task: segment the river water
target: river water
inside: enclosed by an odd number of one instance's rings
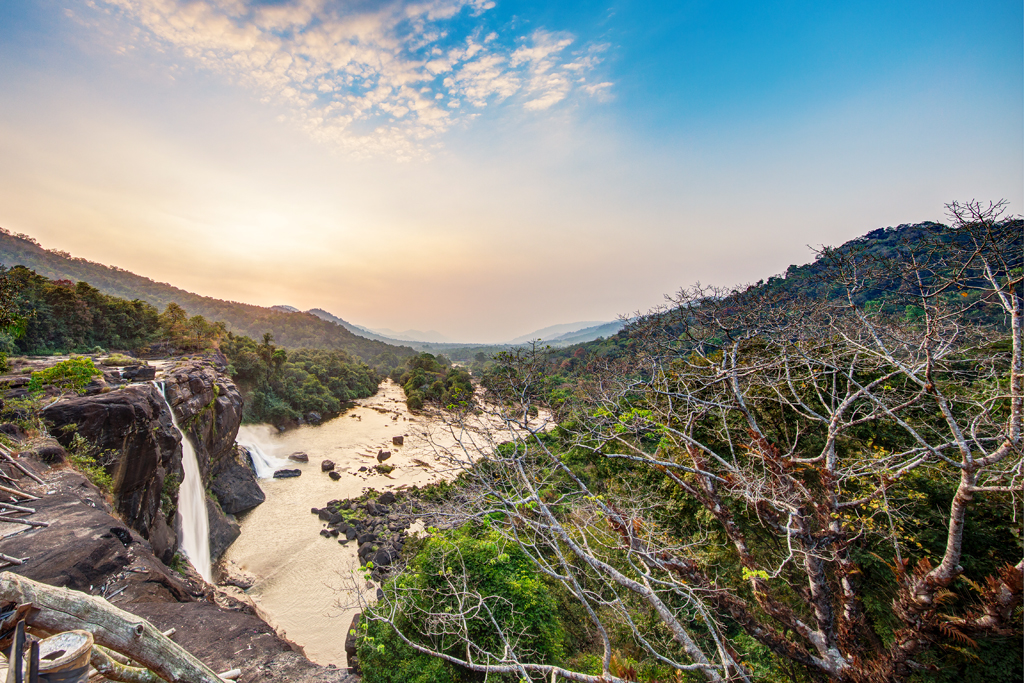
[[[357,497],[369,487],[378,491],[397,490],[416,484],[421,486],[446,475],[442,465],[436,460],[427,433],[437,442],[438,424],[428,417],[414,416],[405,407],[403,389],[386,379],[375,396],[357,401],[357,407],[319,426],[305,426],[282,433],[267,425],[243,425],[236,440],[241,444],[256,444],[268,456],[284,459],[294,452],[305,452],[309,463],[288,462],[282,466],[302,470],[301,476],[289,479],[260,479],[267,500],[240,518],[241,534],[221,559],[257,577],[255,585],[247,591],[263,617],[282,635],[303,648],[307,657],[316,663],[346,666],[344,643],[350,620],[356,610],[352,605],[353,569],[358,567],[355,542],[342,547],[337,540],[318,535],[324,524],[309,510],[322,507],[330,500]],[[393,453],[387,463],[397,468],[388,476],[373,471],[379,449]],[[333,461],[342,478],[334,482],[320,467],[325,458]],[[405,436],[404,446],[392,446],[392,436]],[[369,468],[369,472],[357,472],[360,465]],[[371,590],[363,583],[361,590]]]

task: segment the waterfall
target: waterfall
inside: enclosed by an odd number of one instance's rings
[[[178,494],[178,513],[180,521],[180,547],[195,569],[208,583],[212,578],[209,541],[209,522],[205,494],[194,449],[191,443],[179,426],[177,417],[166,396],[164,383],[153,382],[154,386],[158,388],[171,415],[173,425],[181,437],[183,477]]]
[[[245,443],[239,442],[240,445],[247,450],[253,468],[258,478],[271,478],[276,470],[286,466],[287,462],[279,458],[267,455],[256,443]]]

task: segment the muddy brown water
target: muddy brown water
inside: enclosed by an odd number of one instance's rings
[[[260,480],[267,500],[241,518],[241,534],[222,559],[257,577],[255,585],[247,591],[262,615],[280,634],[303,648],[307,657],[318,664],[346,666],[344,640],[354,609],[353,586],[373,592],[360,578],[356,584],[352,570],[358,567],[355,542],[342,547],[337,540],[318,535],[324,524],[309,510],[322,507],[330,500],[357,497],[369,488],[384,492],[415,484],[421,486],[446,475],[423,431],[436,436],[439,425],[430,418],[411,415],[405,407],[403,389],[386,379],[376,396],[358,401],[357,407],[320,426],[305,426],[282,433],[267,425],[242,426],[237,439],[242,444],[256,443],[267,455],[283,458],[294,452],[305,452],[309,463],[290,462],[285,466],[303,471],[298,478]],[[372,471],[379,450],[390,450],[393,456],[386,462],[396,468],[388,477]],[[342,479],[335,481],[320,469],[322,460],[333,460]],[[393,446],[392,436],[405,436],[404,446]],[[371,468],[369,472],[358,473],[359,466]]]

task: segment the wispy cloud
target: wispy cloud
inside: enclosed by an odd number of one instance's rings
[[[504,104],[539,113],[577,93],[585,97],[606,94],[611,83],[590,81],[601,60],[601,46],[579,44],[574,35],[537,30],[526,35],[499,35],[489,23],[490,0],[432,0],[366,4],[320,0],[294,0],[266,5],[250,0],[89,0],[93,15],[77,19],[117,23],[118,49],[125,52],[153,48],[225,77],[254,91],[262,100],[285,105],[295,119],[313,138],[359,154],[391,154],[401,158],[420,154],[439,143],[439,134],[478,115],[486,107]]]

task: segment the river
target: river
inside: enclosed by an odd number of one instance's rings
[[[413,415],[406,408],[402,388],[386,379],[375,396],[357,401],[355,408],[319,426],[304,426],[281,433],[269,425],[243,425],[236,440],[242,444],[256,444],[268,455],[283,459],[293,452],[305,452],[309,463],[288,462],[284,467],[303,470],[299,478],[259,480],[267,500],[240,518],[241,534],[221,559],[255,576],[256,583],[247,592],[264,618],[282,635],[303,648],[307,657],[318,664],[346,666],[344,646],[346,630],[356,609],[339,605],[351,601],[352,569],[357,566],[355,542],[342,547],[337,540],[318,535],[324,525],[310,509],[323,507],[330,500],[357,497],[368,488],[383,491],[430,483],[445,475],[426,436],[437,430],[438,424],[429,417]],[[396,468],[390,475],[382,475],[373,470],[379,450],[392,451],[387,463]],[[335,481],[320,469],[322,460],[333,460],[342,479]],[[392,436],[405,436],[404,446],[393,446]],[[369,468],[368,472],[357,472],[360,466]]]

